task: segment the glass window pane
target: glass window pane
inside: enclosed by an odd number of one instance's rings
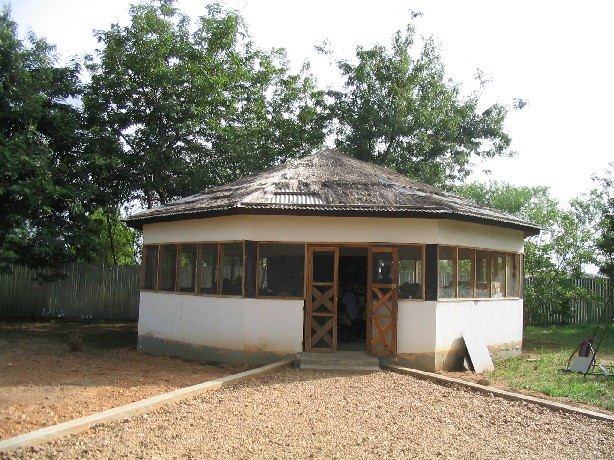
[[[161,248],[159,275],[159,284],[158,289],[162,291],[175,291],[176,271],[177,245],[163,245]]]
[[[373,283],[378,284],[392,284],[392,276],[393,254],[390,252],[377,252],[373,251],[372,264],[373,264],[372,271]]]
[[[454,298],[455,296],[454,282],[455,272],[454,261],[456,249],[455,247],[441,246],[439,248],[438,273],[438,298]]]
[[[144,258],[143,263],[145,264],[144,271],[144,275],[143,284],[142,288],[148,290],[155,290],[157,282],[158,256],[158,246],[154,246],[146,245],[144,248]]]
[[[489,291],[489,271],[490,259],[488,251],[476,251],[476,273],[475,296],[477,298],[486,298],[490,296]]]
[[[195,292],[195,285],[196,277],[195,279],[196,267],[196,244],[192,244],[188,245],[180,245],[179,272],[179,291],[184,292]]]
[[[422,299],[423,269],[423,246],[401,246],[399,249],[399,299]]]
[[[467,248],[459,248],[458,253],[458,276],[457,280],[458,284],[458,298],[473,298],[474,296],[473,292],[474,274],[474,258],[475,250]]]
[[[313,266],[312,268],[313,282],[318,283],[334,283],[335,275],[335,253],[332,251],[314,251],[312,260]]]
[[[304,245],[270,244],[261,244],[259,247],[258,296],[285,297],[303,297],[304,283],[304,260],[305,254]]]
[[[520,277],[520,254],[507,254],[506,261],[506,279],[507,291],[506,293],[507,297],[519,297],[520,293],[519,279]]]
[[[505,297],[505,255],[501,253],[492,253],[492,262],[491,285],[491,297]]]
[[[243,295],[243,243],[226,243],[222,245],[223,255],[223,268],[222,295]]]
[[[200,257],[199,276],[199,289],[200,293],[211,294],[217,294],[217,284],[218,248],[218,243],[199,244]]]

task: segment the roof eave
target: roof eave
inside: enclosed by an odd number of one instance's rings
[[[371,205],[328,205],[315,207],[288,204],[275,206],[254,203],[247,206],[222,206],[214,208],[201,209],[156,215],[149,215],[141,217],[132,217],[124,220],[129,227],[142,230],[144,225],[156,223],[237,215],[267,215],[276,216],[280,215],[303,216],[340,217],[368,217],[446,219],[489,225],[523,231],[526,237],[540,234],[540,228],[520,222],[515,222],[456,212],[449,209],[399,206],[387,206],[375,207]]]

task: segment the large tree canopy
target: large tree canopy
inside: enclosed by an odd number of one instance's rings
[[[483,111],[479,110],[479,92],[465,98],[461,97],[460,87],[445,77],[444,67],[434,41],[427,38],[418,54],[415,50],[415,28],[410,24],[405,33],[397,32],[394,36],[390,49],[380,45],[367,49],[358,46],[356,53],[357,63],[341,59],[337,63],[345,82],[343,89],[328,91],[331,100],[331,116],[335,122],[334,131],[337,148],[360,159],[384,165],[417,180],[448,188],[451,183],[469,175],[472,157],[482,158],[513,154],[509,151],[510,137],[503,131],[507,108],[496,103]]]
[[[106,176],[111,169],[117,172],[114,190],[121,190],[120,199],[138,198],[150,206],[258,171],[278,162],[306,154],[322,143],[324,135],[320,107],[323,97],[307,76],[290,74],[283,50],[267,52],[257,49],[249,39],[241,17],[236,12],[224,10],[219,4],[208,5],[206,14],[191,28],[189,19],[175,8],[172,0],[162,0],[158,3],[148,3],[130,7],[131,24],[125,28],[115,24],[109,30],[96,33],[102,48],[89,67],[93,74],[84,97],[85,108],[93,135],[93,149],[102,149],[109,164],[98,173]]]
[[[91,188],[88,175],[89,166],[82,157],[82,144],[81,113],[69,101],[79,95],[79,66],[57,66],[54,57],[54,48],[32,34],[24,42],[17,37],[17,26],[10,18],[9,12],[6,8],[0,16],[0,270],[8,270],[9,264],[18,263],[37,269],[56,265],[75,258],[75,252],[88,243],[90,226],[87,216],[87,207],[92,203]]]

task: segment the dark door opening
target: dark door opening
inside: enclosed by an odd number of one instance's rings
[[[338,350],[351,351],[367,351],[366,339],[367,335],[367,300],[368,278],[368,249],[359,247],[340,247],[338,279],[339,283],[339,299],[337,308]]]

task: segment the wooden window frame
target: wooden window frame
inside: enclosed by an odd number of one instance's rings
[[[259,299],[278,300],[304,300],[306,296],[305,289],[307,278],[307,252],[308,242],[277,242],[258,241],[257,244],[256,270],[255,285],[255,297]],[[260,273],[259,267],[260,265],[260,250],[262,245],[282,245],[303,246],[303,272],[302,295],[301,297],[289,296],[268,296],[260,295],[259,291]]]
[[[398,301],[426,301],[426,244],[416,243],[407,243],[405,244],[394,244],[388,247],[395,247],[399,252],[399,261],[398,259],[399,267],[399,277],[400,275],[400,264],[401,260],[400,251],[402,247],[421,247],[421,257],[420,261],[422,266],[420,271],[421,279],[420,287],[421,294],[421,298],[411,298],[413,299],[398,297]],[[414,268],[416,275],[418,272],[416,267]],[[416,260],[416,265],[418,261]]]
[[[454,297],[439,297],[439,275],[436,280],[437,290],[437,301],[442,301],[446,302],[458,300],[465,301],[472,301],[521,299],[523,297],[522,292],[523,267],[520,266],[523,262],[523,254],[501,250],[449,245],[437,245],[437,266],[439,267],[439,248],[453,248],[453,277]],[[469,298],[463,297],[458,297],[458,254],[460,249],[469,249],[473,251],[473,271],[472,275],[471,286],[473,297]],[[488,288],[488,297],[476,297],[477,271],[478,270],[477,257],[478,251],[486,253],[486,281]],[[504,274],[503,278],[502,287],[504,295],[500,297],[493,297],[492,283],[493,275],[493,263],[496,254],[503,256],[502,270]],[[507,278],[508,270],[512,268],[508,265],[507,260],[508,256],[516,260],[516,275],[515,286],[518,295],[508,296],[510,289]]]

